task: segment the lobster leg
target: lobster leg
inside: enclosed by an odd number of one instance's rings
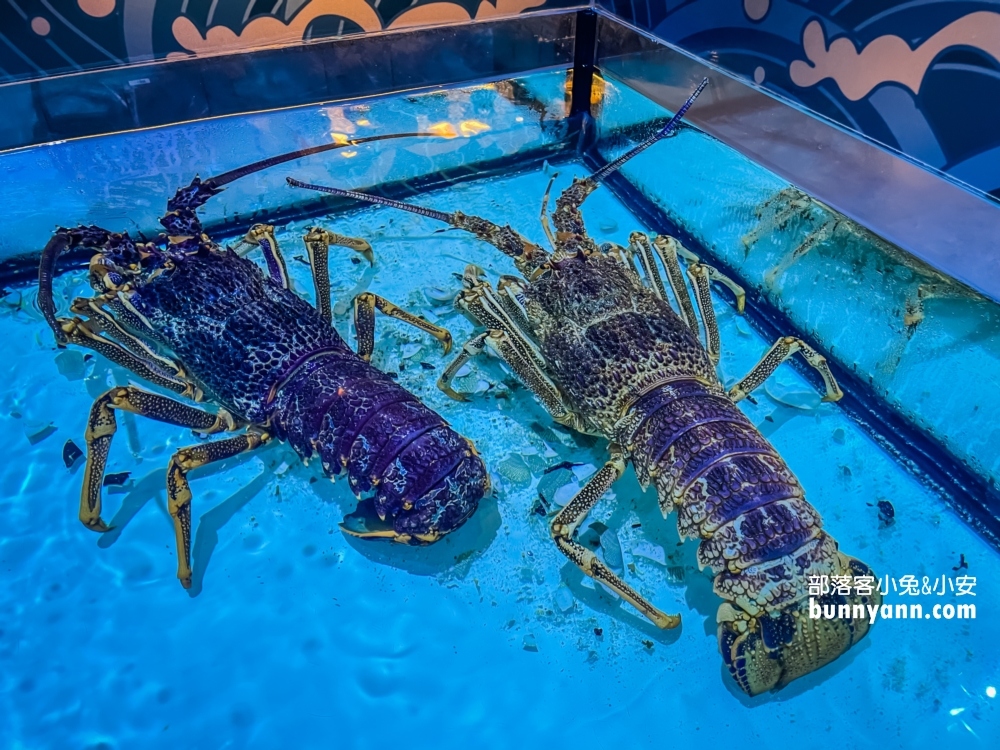
[[[721,284],[726,287],[734,294],[736,302],[736,313],[743,315],[745,308],[745,290],[739,285],[727,276],[723,274],[713,267],[703,264],[701,265],[708,270],[708,276],[710,280]]]
[[[665,267],[669,284],[680,311],[682,319],[691,330],[696,330],[694,307],[690,298],[677,256],[687,252],[680,243],[670,236],[658,235],[652,243],[657,255]],[[692,257],[687,260],[698,260],[691,253]]]
[[[556,515],[551,522],[550,531],[557,546],[582,572],[609,587],[638,610],[661,629],[672,629],[681,623],[678,615],[667,615],[655,607],[608,568],[592,551],[573,539],[575,532],[599,500],[617,479],[624,473],[626,466],[624,454],[620,446],[612,443],[610,447],[611,458]]]
[[[281,252],[274,234],[274,226],[267,224],[257,224],[251,227],[244,239],[247,244],[258,246],[262,249],[269,274],[272,280],[281,285],[283,289],[289,289],[290,287],[286,263]]]
[[[513,336],[502,330],[491,330],[485,339],[484,344],[500,357],[539,400],[555,421],[563,425],[584,433],[593,434],[593,430],[588,427],[586,421],[568,407],[561,393],[552,381],[532,359],[524,356],[521,349],[528,343],[521,340],[520,346],[515,345]]]
[[[720,335],[711,296],[710,285],[709,267],[698,263],[694,263],[688,266],[687,272],[695,288],[700,316],[705,329],[706,343],[706,349],[713,365],[718,365],[720,359],[721,349]]]
[[[364,292],[355,299],[355,326],[358,340],[357,353],[364,361],[370,361],[374,348],[375,309],[389,316],[402,321],[431,334],[443,344],[445,355],[451,350],[452,340],[450,332],[402,309],[382,297],[369,292]]]
[[[688,266],[687,272],[694,287],[700,316],[706,332],[706,348],[713,363],[717,365],[719,361],[721,352],[721,344],[718,325],[712,303],[710,285],[711,281],[718,281],[731,290],[736,297],[736,307],[739,314],[743,313],[745,306],[745,290],[726,276],[717,271],[714,267],[699,262],[696,255],[691,254],[694,259]]]
[[[471,358],[480,354],[488,347],[509,367],[523,384],[539,399],[543,406],[558,423],[585,433],[591,432],[582,418],[568,408],[561,393],[535,361],[524,355],[523,348],[529,345],[525,340],[514,343],[518,334],[498,329],[492,329],[470,339],[456,359],[444,371],[437,384],[440,389],[455,400],[467,401],[468,397],[451,389],[450,382],[456,371]]]
[[[166,373],[157,363],[141,357],[117,343],[100,336],[87,321],[75,317],[56,319],[66,343],[76,344],[94,350],[113,362],[127,369],[136,375],[161,387],[197,401],[203,398],[202,390],[194,383],[176,374]]]
[[[485,348],[485,339],[490,335],[491,331],[486,331],[475,336],[465,343],[461,351],[442,373],[437,382],[437,387],[452,399],[462,402],[469,401],[469,397],[451,388],[451,381],[459,370],[471,359],[482,353]]]
[[[117,428],[114,410],[124,410],[163,422],[193,429],[208,434],[235,429],[236,424],[231,415],[223,409],[217,414],[183,404],[166,397],[144,391],[131,386],[113,388],[96,399],[90,411],[86,433],[87,457],[79,513],[80,520],[87,528],[102,532],[110,529],[101,518],[101,491],[107,458],[112,440]]]
[[[660,299],[669,303],[665,288],[654,258],[652,249],[646,235],[640,232],[633,232],[629,238],[629,249],[639,256],[641,266],[651,288]]]
[[[95,298],[79,298],[74,301],[70,309],[75,314],[89,316],[88,325],[91,320],[96,319],[102,332],[109,335],[142,360],[155,365],[179,379],[184,379],[183,372],[179,365],[172,360],[157,353],[141,339],[125,329],[118,320],[102,306],[109,301],[103,297]],[[111,304],[118,304],[117,300],[111,299]]]
[[[177,546],[178,562],[177,576],[183,588],[190,588],[192,581],[192,571],[190,565],[191,537],[191,504],[192,496],[187,475],[193,469],[255,449],[267,443],[271,437],[265,432],[248,432],[244,434],[205,444],[181,448],[172,456],[167,469],[168,508],[174,522]]]
[[[307,250],[313,277],[316,296],[316,307],[326,320],[332,322],[331,291],[328,261],[330,245],[347,247],[363,256],[370,264],[374,266],[374,257],[371,245],[365,240],[342,235],[317,227],[311,227],[303,239]]]
[[[551,248],[555,249],[557,245],[555,238],[552,232],[548,217],[547,212],[551,189],[555,181],[559,175],[558,171],[552,175],[545,191],[543,198],[540,216],[540,220],[544,231],[549,242]]]
[[[527,335],[531,330],[525,306],[524,288],[520,279],[515,276],[505,275],[500,277],[497,287],[497,298],[504,310],[521,332]]]
[[[542,357],[531,340],[528,332],[530,328],[527,318],[516,296],[517,292],[511,293],[511,289],[520,288],[516,281],[512,281],[512,277],[505,277],[503,296],[496,294],[489,283],[482,279],[483,271],[477,266],[469,264],[464,271],[463,282],[466,288],[456,297],[456,306],[462,310],[484,327],[504,331],[513,345],[521,349],[522,356],[530,358],[538,368],[544,369],[545,365]]]
[[[693,327],[694,310],[681,273],[678,258],[682,259],[689,264],[701,264],[708,272],[709,280],[723,285],[735,296],[737,314],[743,314],[745,307],[745,290],[731,279],[713,267],[706,264],[702,264],[698,256],[691,252],[673,237],[658,235],[653,242],[653,246],[668,272],[668,280],[682,310],[689,325]]]
[[[783,337],[776,342],[760,361],[748,374],[729,390],[728,395],[734,402],[738,402],[746,397],[769,378],[780,364],[797,352],[802,354],[807,363],[819,372],[827,389],[823,401],[839,401],[843,394],[833,375],[825,358],[800,339],[793,337]]]

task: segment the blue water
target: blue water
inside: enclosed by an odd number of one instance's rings
[[[80,445],[92,398],[127,376],[100,358],[85,361],[80,350],[57,352],[27,288],[5,297],[0,326],[8,354],[0,363],[0,558],[5,584],[0,590],[0,746],[18,748],[450,747],[567,744],[606,747],[761,745],[833,742],[842,747],[994,747],[1000,739],[995,693],[1000,677],[994,608],[1000,594],[999,556],[834,405],[819,403],[810,386],[787,366],[746,411],[791,465],[840,546],[884,575],[951,576],[962,554],[977,582],[978,620],[879,621],[868,638],[845,657],[774,695],[748,699],[731,687],[717,650],[712,582],[696,568],[693,542],[679,546],[673,518],[661,519],[653,492],[642,494],[630,470],[590,515],[618,533],[628,581],[666,611],[682,614],[682,628],[663,633],[592,585],[554,548],[544,519],[533,512],[538,492],[562,502],[605,458],[605,446],[559,429],[494,359],[476,362],[457,384],[477,396],[467,405],[449,401],[433,385],[446,359],[433,341],[413,329],[379,318],[375,360],[476,443],[494,475],[495,492],[464,528],[430,548],[414,549],[347,539],[336,526],[356,503],[344,482],[332,484],[281,444],[194,473],[194,587],[187,593],[176,583],[173,532],[165,507],[164,469],[172,451],[193,442],[191,432],[124,415],[107,470],[132,472],[130,485],[104,498],[116,531],[97,537],[75,519],[82,472],[64,468],[60,451],[68,438]],[[371,239],[378,262],[371,273],[346,250],[331,255],[335,303],[366,287],[447,327],[461,343],[473,326],[439,299],[459,285],[452,275],[470,262],[483,266],[492,280],[514,268],[492,248],[422,217],[370,208],[283,226],[279,234],[297,289],[312,297],[301,237],[308,223]],[[551,170],[544,168],[504,178],[466,182],[424,197],[423,204],[509,222],[535,241],[544,241],[537,214]],[[743,374],[769,346],[721,298],[716,305],[725,348],[720,370],[727,384]],[[583,210],[593,236],[623,243],[639,223],[609,192],[598,190]],[[83,271],[58,278],[58,299],[88,293]],[[883,529],[874,504],[882,498],[894,503],[897,522]],[[586,173],[580,165],[563,164],[555,190]],[[376,161],[393,147],[385,144],[356,157]],[[584,465],[543,475],[543,470],[564,460]],[[350,337],[350,321],[342,316],[337,328]],[[927,596],[925,606],[955,598]],[[331,170],[325,179],[351,185]]]

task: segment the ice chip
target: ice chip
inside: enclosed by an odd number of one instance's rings
[[[780,382],[767,382],[763,387],[770,398],[778,403],[802,410],[813,410],[820,406],[822,397],[816,390],[805,390],[798,386],[785,384]]]
[[[655,545],[649,542],[644,541],[633,545],[631,551],[633,556],[647,559],[662,565],[666,565],[666,558],[664,549],[660,545]]]
[[[562,613],[567,613],[571,611],[575,608],[575,600],[569,588],[564,584],[560,584],[554,592],[554,600],[557,607]]]
[[[600,537],[600,542],[605,563],[614,571],[620,574],[624,569],[624,563],[622,550],[620,541],[615,530],[611,529],[605,529]]]
[[[564,506],[576,495],[580,488],[577,484],[573,483],[561,485],[552,496],[552,502],[560,507]]]
[[[431,303],[441,305],[451,303],[457,295],[457,291],[434,286],[430,286],[423,289],[424,294]]]

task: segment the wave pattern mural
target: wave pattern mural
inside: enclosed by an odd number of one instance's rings
[[[315,39],[415,26],[489,19],[537,9],[587,5],[586,0],[0,0],[0,83],[105,66],[193,55],[215,54]]]
[[[1000,198],[1000,0],[971,2],[947,0],[597,0],[600,5],[628,21],[886,145]]]

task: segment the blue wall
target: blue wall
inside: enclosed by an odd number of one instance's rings
[[[600,5],[640,27],[832,119],[1000,198],[1000,0],[973,2],[958,0],[645,0],[598,0]]]

